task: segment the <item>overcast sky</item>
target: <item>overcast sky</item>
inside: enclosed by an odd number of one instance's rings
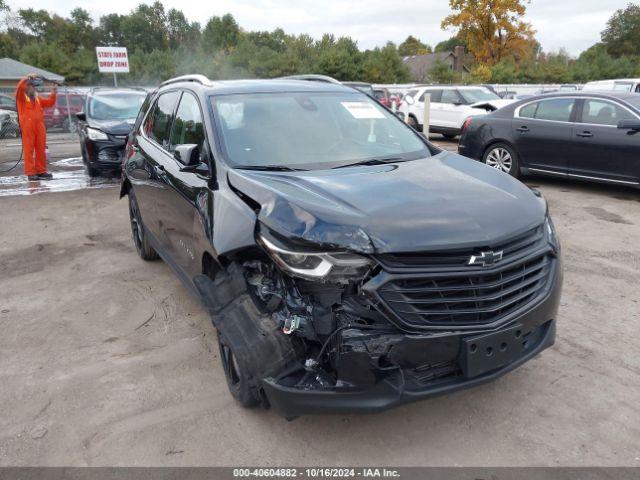
[[[272,30],[280,26],[288,33],[308,33],[317,39],[323,32],[350,36],[356,40],[361,49],[384,45],[388,40],[400,43],[409,33],[432,45],[450,37],[451,33],[440,30],[440,21],[449,13],[448,0],[296,0],[216,0],[209,2],[164,0],[165,9],[174,8],[181,9],[188,18],[204,24],[209,17],[231,12],[244,30]],[[572,55],[577,55],[600,39],[600,33],[604,28],[607,20],[615,10],[625,7],[630,0],[533,0],[528,8],[526,18],[537,31],[537,38],[545,51],[555,51],[564,46]],[[32,7],[46,9],[66,16],[74,7],[81,7],[89,11],[96,20],[104,13],[128,13],[138,2],[134,0],[112,0],[108,1],[78,0],[8,0],[12,9]]]

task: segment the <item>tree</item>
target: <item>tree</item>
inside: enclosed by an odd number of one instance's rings
[[[240,36],[240,29],[232,14],[226,14],[222,17],[215,16],[209,19],[202,34],[202,46],[205,51],[212,53],[221,49],[227,52],[237,46]]]
[[[425,54],[432,53],[431,47],[411,35],[409,35],[398,47],[398,54],[403,57],[408,56]]]
[[[433,82],[438,83],[446,84],[453,83],[456,77],[455,72],[451,69],[450,65],[443,61],[437,60],[434,64],[430,72],[429,71],[429,76]]]
[[[438,53],[445,52],[452,52],[456,46],[464,46],[466,50],[466,43],[461,39],[455,36],[454,36],[446,40],[438,43],[434,48],[434,52]]]
[[[442,28],[452,28],[458,31],[456,36],[464,40],[469,50],[475,57],[478,62],[485,63],[491,66],[498,63],[507,56],[512,56],[518,61],[530,55],[534,33],[532,26],[522,20],[526,10],[523,0],[450,0],[449,4],[453,12],[442,21]]]
[[[383,48],[377,48],[365,52],[361,78],[365,81],[372,83],[401,83],[409,80],[409,73],[408,68],[404,64],[395,46],[392,42],[388,42]]]
[[[640,5],[630,3],[626,8],[617,10],[612,17],[608,20],[606,28],[601,35],[602,42],[605,44],[607,52],[613,56],[618,57],[624,55],[635,55],[640,54]]]

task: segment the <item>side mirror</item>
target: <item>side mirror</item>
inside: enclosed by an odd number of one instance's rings
[[[82,121],[86,121],[86,115],[85,113],[81,111],[82,112],[77,112],[75,115],[77,119],[77,120]]]
[[[193,167],[197,166],[200,162],[199,153],[199,149],[197,144],[186,144],[182,145],[178,145],[175,149],[174,154],[174,158],[179,162],[184,165],[188,167]]]
[[[413,97],[411,96],[405,96],[404,98],[405,102],[409,105],[413,105],[415,101]]]
[[[640,131],[640,120],[620,120],[617,125],[617,129],[622,129],[634,131]]]

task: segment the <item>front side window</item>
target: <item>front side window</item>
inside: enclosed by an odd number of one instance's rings
[[[462,103],[462,99],[456,90],[450,89],[442,90],[442,94],[441,98],[440,103],[453,104],[458,104]]]
[[[524,106],[520,108],[519,116],[523,118],[535,118],[536,111],[538,106],[539,102],[535,102],[537,103],[532,103]]]
[[[112,93],[102,93],[92,96],[89,101],[88,110],[88,116],[96,120],[124,120],[135,119],[146,96],[145,92],[114,92]]]
[[[585,100],[582,111],[581,119],[581,123],[600,125],[616,126],[620,120],[632,120],[637,119],[629,111],[617,105],[607,101],[599,100]]]
[[[173,124],[170,142],[170,151],[174,150],[177,145],[194,144],[198,145],[199,151],[202,152],[205,137],[203,120],[198,101],[191,93],[184,93],[180,101]]]
[[[422,94],[419,99],[420,102],[424,102],[426,94],[430,94],[430,101],[433,102],[440,102],[441,97],[442,93],[442,90],[440,90],[426,89]]]
[[[475,89],[464,89],[459,92],[466,102],[470,104],[494,100],[498,100],[501,98],[499,96],[488,90],[481,88]]]
[[[424,142],[408,127],[389,111],[361,93],[305,93],[240,94],[211,97],[227,160],[234,166],[277,166],[305,169],[330,168],[373,159],[411,160],[429,156],[430,152]]]
[[[179,96],[179,92],[175,91],[166,93],[159,96],[145,127],[145,131],[146,135],[164,148],[168,148],[169,144],[169,138],[171,123],[176,102]]]

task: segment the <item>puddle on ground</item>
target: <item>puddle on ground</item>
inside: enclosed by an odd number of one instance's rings
[[[118,173],[92,178],[87,175],[82,159],[78,157],[73,157],[49,162],[49,172],[53,174],[53,180],[43,180],[29,181],[25,175],[14,175],[0,176],[0,196],[32,195],[42,193],[71,191],[85,189],[114,187],[120,185],[120,177]],[[15,170],[19,171],[24,168],[21,163]]]

